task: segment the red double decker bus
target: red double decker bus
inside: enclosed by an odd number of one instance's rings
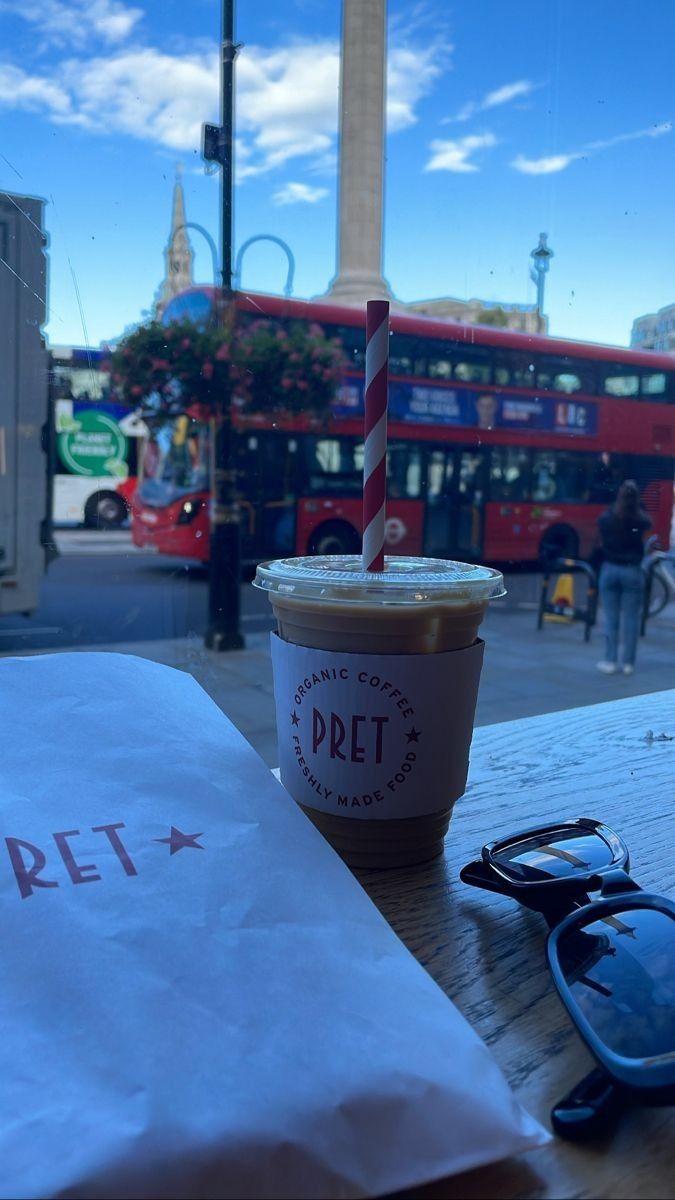
[[[387,542],[389,552],[510,563],[535,562],[546,556],[587,557],[595,543],[597,518],[625,478],[635,478],[662,544],[669,545],[675,462],[675,361],[669,356],[392,313],[390,359]],[[347,365],[328,420],[320,430],[301,418],[237,417],[235,445],[241,498],[243,555],[248,562],[289,554],[356,552],[360,548],[365,344],[365,311],[259,295],[236,296],[237,321],[314,322],[342,343]],[[159,429],[148,445],[133,508],[133,538],[137,545],[207,562],[208,556],[209,426],[182,415]],[[214,319],[216,290],[204,287],[185,291],[167,306],[164,321],[190,318],[199,324]]]

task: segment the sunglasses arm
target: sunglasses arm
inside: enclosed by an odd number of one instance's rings
[[[523,888],[516,888],[500,878],[484,860],[474,860],[460,870],[460,879],[465,883],[515,900],[523,907],[542,916],[551,930],[565,917],[577,907],[590,902],[590,898],[583,893],[564,896],[559,895],[554,899],[552,895],[534,885]]]

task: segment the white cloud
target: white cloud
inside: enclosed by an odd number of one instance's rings
[[[4,0],[0,5],[0,11],[6,11],[27,21],[41,34],[44,41],[57,45],[76,48],[87,45],[93,34],[109,43],[119,43],[128,37],[143,15],[142,9],[125,5],[119,0],[38,0]]]
[[[201,149],[201,122],[218,120],[219,55],[201,45],[191,53],[171,54],[152,47],[129,47],[94,57],[74,56],[61,61],[48,76],[21,72],[23,92],[16,96],[9,86],[0,97],[3,106],[42,108],[49,120],[77,122],[94,133],[117,133],[147,141],[174,152],[190,152]],[[263,174],[295,158],[305,157],[309,169],[329,168],[333,160],[338,120],[339,45],[333,40],[298,41],[277,49],[247,46],[238,57],[236,71],[236,116],[238,143],[238,179]],[[416,106],[441,72],[441,44],[421,48],[395,46],[390,49],[387,116],[389,132],[408,127],[416,121]],[[115,17],[118,6],[111,0],[99,0],[98,20]]]
[[[471,135],[455,140],[436,140],[431,143],[430,148],[432,155],[425,167],[425,171],[434,171],[443,170],[459,173],[467,173],[479,171],[479,167],[472,160],[472,155],[479,150],[491,148],[497,144],[497,140],[492,133],[487,132],[481,135]]]
[[[672,132],[672,125],[669,121],[637,131],[617,135],[611,138],[588,143],[577,151],[546,156],[536,159],[530,159],[520,153],[511,163],[511,167],[523,174],[536,175],[555,173],[564,170],[573,162],[590,157],[595,153],[626,142],[647,138],[656,138]]]
[[[288,182],[272,195],[272,202],[277,205],[286,205],[300,203],[306,203],[315,204],[329,195],[329,189],[322,187],[315,187],[299,182]]]
[[[584,156],[582,151],[576,153],[545,156],[538,159],[528,159],[520,153],[511,163],[512,168],[524,174],[537,175],[555,173],[563,170],[573,162]]]
[[[69,94],[61,87],[48,79],[30,76],[19,68],[11,65],[0,65],[0,106],[31,111],[47,111],[50,119],[57,123],[67,120],[73,116]]]
[[[443,124],[458,122],[465,122],[480,112],[507,104],[520,97],[528,95],[541,85],[529,80],[519,80],[504,85],[487,93],[481,100],[471,101],[465,104],[454,117],[444,118]]]

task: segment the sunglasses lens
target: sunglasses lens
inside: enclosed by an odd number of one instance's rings
[[[578,922],[559,937],[557,944],[558,961],[573,998],[596,1035],[613,1052],[626,1058],[637,1059],[675,1053],[675,919],[668,912],[646,907],[615,911],[604,918]]]
[[[558,829],[548,829],[536,834],[502,843],[495,847],[490,857],[503,873],[518,882],[540,882],[552,879],[572,878],[575,874],[584,875],[607,868],[613,862],[613,850],[600,834],[582,829],[577,826],[562,826]]]

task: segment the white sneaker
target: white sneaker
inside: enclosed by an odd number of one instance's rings
[[[631,664],[626,664],[622,667],[624,675],[631,675],[634,671],[634,666]]]
[[[605,674],[611,674],[618,673],[619,669],[620,669],[617,663],[603,660],[597,663],[597,669]]]

